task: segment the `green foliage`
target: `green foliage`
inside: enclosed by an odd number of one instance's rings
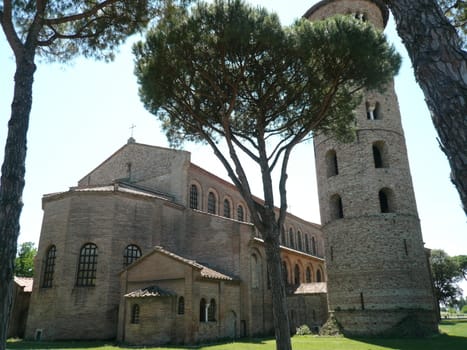
[[[261,9],[251,7],[240,1],[217,1],[213,4],[199,3],[190,13],[184,10],[166,17],[147,35],[145,42],[138,43],[134,48],[136,59],[136,73],[140,87],[140,96],[147,109],[162,120],[166,134],[173,145],[179,145],[183,140],[202,141],[208,138],[216,140],[225,135],[227,127],[237,137],[249,144],[260,135],[264,138],[273,135],[281,139],[295,142],[308,136],[312,130],[331,132],[348,139],[352,131],[353,110],[359,102],[358,92],[365,88],[378,88],[390,79],[399,68],[400,58],[386,43],[383,35],[375,31],[371,26],[349,18],[338,17],[315,24],[302,20],[287,28],[281,26],[276,15]]]
[[[34,259],[37,253],[37,249],[34,246],[34,242],[25,242],[20,245],[19,251],[15,260],[15,275],[19,277],[33,277],[34,271]]]
[[[312,333],[309,327],[305,324],[296,328],[296,335],[302,336],[305,335],[311,335]]]
[[[467,2],[460,0],[438,0],[438,2],[450,22],[456,29],[458,33],[461,40],[461,46],[465,49],[467,49]]]
[[[460,312],[466,314],[467,314],[467,305],[465,305],[461,308]]]
[[[113,59],[115,49],[130,35],[143,31],[151,20],[159,16],[162,11],[166,11],[171,8],[173,2],[185,4],[188,0],[173,1],[167,0],[100,1],[68,0],[55,1],[51,0],[46,0],[37,3],[30,1],[12,1],[11,14],[4,6],[0,6],[0,15],[5,33],[10,41],[21,40],[25,46],[38,45],[37,54],[48,60],[66,61],[79,55],[109,60]],[[14,33],[10,30],[9,23],[10,16]]]
[[[462,295],[462,291],[457,284],[465,276],[465,256],[451,257],[442,250],[431,250],[430,262],[435,290],[435,295],[438,301],[439,302],[445,305],[451,305],[456,304],[456,299]]]

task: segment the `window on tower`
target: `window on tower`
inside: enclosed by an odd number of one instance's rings
[[[325,158],[326,158],[327,177],[337,176],[339,172],[336,151],[334,150],[329,150],[326,154]]]
[[[373,103],[371,103],[367,101],[365,105],[366,107],[367,120],[377,120],[382,119],[381,112],[381,107],[379,102]]]
[[[330,202],[330,219],[332,220],[344,218],[343,208],[342,201],[341,197],[337,194],[335,194],[331,197]]]
[[[382,141],[378,141],[374,143],[373,142],[372,149],[374,164],[375,168],[386,168],[388,167],[387,154],[386,146],[384,142]]]
[[[388,213],[393,212],[395,211],[394,204],[394,195],[392,190],[388,188],[384,188],[379,191],[378,195],[379,199],[380,209],[381,213]]]

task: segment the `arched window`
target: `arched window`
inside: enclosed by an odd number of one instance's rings
[[[335,176],[339,174],[337,158],[336,151],[334,150],[329,150],[326,154],[325,158],[326,164],[327,173],[327,177]]]
[[[294,271],[294,284],[296,285],[300,284],[300,269],[298,265],[299,264],[295,264]]]
[[[78,264],[78,269],[76,285],[79,286],[95,286],[96,279],[97,265],[97,246],[92,243],[87,243],[81,248],[80,253]]]
[[[251,259],[251,284],[252,288],[259,288],[260,280],[260,264],[259,260],[256,255],[257,254],[252,254]]]
[[[230,201],[226,198],[225,200],[224,198],[223,209],[224,213],[224,217],[231,218],[231,205]]]
[[[287,264],[284,260],[282,263],[282,272],[285,286],[286,285],[288,285],[288,275]]]
[[[310,252],[309,236],[310,235],[306,234],[304,235],[305,243],[305,250],[309,255],[311,251]]]
[[[131,310],[131,318],[130,322],[133,324],[139,324],[140,320],[140,308],[138,304],[133,304]]]
[[[237,219],[238,221],[242,221],[243,222],[245,220],[244,215],[244,209],[242,205],[238,205],[237,208]]]
[[[317,282],[322,282],[322,274],[321,269],[318,269],[316,273],[316,278]]]
[[[386,146],[385,142],[381,141],[378,141],[374,143],[373,142],[372,149],[374,164],[375,168],[387,168],[388,166],[388,159]]]
[[[289,231],[289,241],[290,247],[294,249],[295,247],[294,237],[294,233],[292,228],[290,228]]]
[[[297,231],[297,249],[301,251],[303,250],[302,237],[301,232],[299,231]]]
[[[367,101],[366,103],[366,107],[367,119],[370,120],[376,120],[381,119],[381,114],[380,110],[381,110],[380,104],[381,103],[377,102],[374,104],[371,103]]]
[[[142,256],[140,248],[136,245],[131,244],[126,247],[124,252],[123,259],[123,266],[125,267],[129,265]]]
[[[395,211],[394,204],[394,196],[392,190],[388,188],[384,188],[379,191],[379,199],[380,209],[381,213],[388,213],[393,212]]]
[[[374,163],[375,168],[382,168],[383,166],[383,162],[381,153],[379,149],[376,145],[373,145],[372,147]]]
[[[281,229],[281,234],[280,238],[281,244],[285,246],[286,244],[286,238],[285,229],[283,226]]]
[[[331,197],[330,202],[330,216],[331,220],[340,219],[344,217],[342,201],[341,197],[337,194],[335,194]]]
[[[311,283],[312,281],[311,271],[310,267],[307,267],[306,270],[306,283]]]
[[[316,257],[316,243],[315,238],[313,235],[311,239],[312,251],[312,255],[315,255]]]
[[[189,200],[190,208],[193,209],[199,209],[199,193],[198,188],[196,185],[192,184],[190,188],[190,202]]]
[[[203,297],[200,301],[200,315],[199,313],[200,318],[200,322],[207,322],[207,314],[206,305],[206,301]]]
[[[48,250],[45,256],[45,263],[43,277],[42,287],[44,288],[48,288],[52,287],[54,271],[56,255],[56,246],[52,245]]]
[[[177,311],[179,315],[185,314],[184,313],[184,308],[185,304],[184,301],[184,297],[182,296],[180,296],[178,300],[178,309]]]
[[[215,299],[211,299],[210,302],[208,309],[208,321],[211,322],[215,322],[216,320],[216,303]]]
[[[212,214],[216,214],[217,210],[216,205],[216,197],[214,193],[213,192],[209,192],[208,195],[208,213]]]

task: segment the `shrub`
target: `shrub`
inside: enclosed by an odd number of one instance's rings
[[[464,305],[461,310],[461,313],[467,314],[467,305]]]
[[[312,333],[309,327],[305,324],[296,328],[296,335],[308,335],[312,334]]]

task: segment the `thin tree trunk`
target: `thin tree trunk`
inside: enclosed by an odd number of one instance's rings
[[[8,124],[8,134],[5,148],[0,187],[0,350],[5,350],[12,296],[14,264],[17,248],[17,240],[19,233],[19,220],[23,204],[22,195],[25,183],[25,163],[27,147],[27,133],[32,102],[32,88],[35,69],[34,54],[30,55],[24,54],[17,62],[15,76],[15,84],[13,100],[11,107],[11,118]]]
[[[285,283],[283,277],[279,241],[279,234],[276,232],[270,233],[267,236],[263,235],[264,239],[267,263],[271,284],[271,288],[273,308],[273,315],[275,331],[276,347],[277,350],[291,350],[291,340],[288,315],[287,300],[286,301]]]
[[[465,213],[467,214],[467,53],[461,49],[460,40],[455,30],[443,13],[435,0],[384,0],[391,10],[397,25],[397,30],[406,47],[412,62],[416,78],[424,93],[427,104],[431,112],[433,122],[439,136],[440,147],[447,156],[451,169],[451,179],[458,190]]]

